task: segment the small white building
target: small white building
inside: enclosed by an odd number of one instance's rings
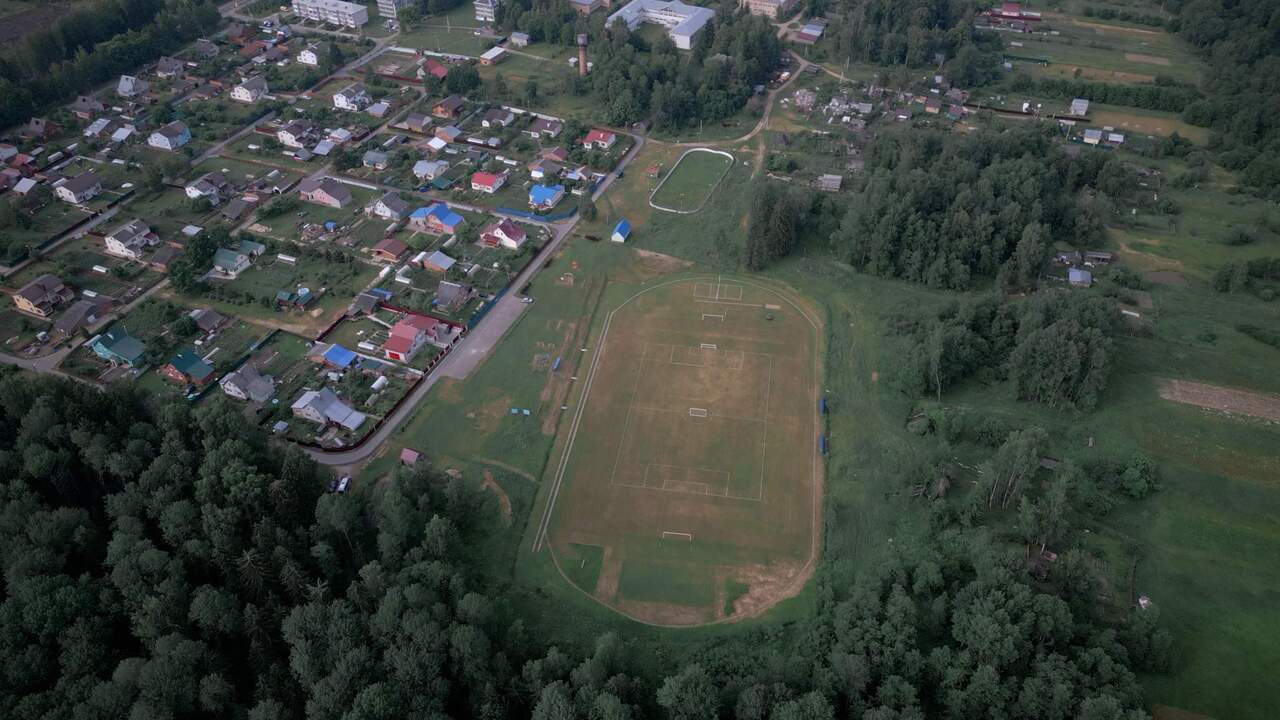
[[[368,107],[372,104],[372,99],[367,90],[363,85],[357,83],[347,86],[332,96],[333,106],[337,109],[349,111],[361,111]]]
[[[132,260],[140,260],[147,251],[159,242],[158,237],[145,222],[140,219],[134,219],[111,232],[105,239],[105,249],[108,254]]]
[[[261,76],[255,76],[244,80],[233,89],[230,94],[232,99],[240,102],[251,103],[255,102],[268,93],[268,86],[266,80]]]

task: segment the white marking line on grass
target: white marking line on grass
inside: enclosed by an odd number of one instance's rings
[[[633,410],[636,404],[636,397],[645,368],[645,360],[647,355],[648,343],[643,346],[642,355],[637,372],[622,430],[621,437],[609,481],[612,485],[624,447],[625,447]]]
[[[716,344],[701,343],[700,349],[707,350],[717,350],[718,348]]]
[[[711,299],[695,298],[695,302],[733,306],[750,307],[763,307],[763,305],[758,303],[751,303],[734,301]]]
[[[668,531],[662,531],[662,539],[668,539],[668,537],[675,539],[683,539],[690,542],[694,539],[691,533]]]
[[[714,319],[722,322],[726,319],[724,314],[716,314],[702,313],[702,320]]]
[[[708,410],[704,408],[694,408],[692,407],[688,409],[688,415],[695,417],[704,418],[708,417]]]

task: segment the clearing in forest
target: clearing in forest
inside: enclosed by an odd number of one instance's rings
[[[586,365],[584,394],[572,420],[533,547],[549,547],[562,574],[586,594],[634,619],[661,625],[694,625],[754,615],[801,590],[816,560],[821,484],[818,444],[819,322],[785,295],[742,277],[701,276],[662,282],[637,293],[608,312],[594,353]],[[588,562],[599,563],[595,572],[585,573]]]

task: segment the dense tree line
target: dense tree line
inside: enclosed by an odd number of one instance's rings
[[[0,56],[0,94],[5,100],[0,106],[0,128],[15,125],[52,106],[123,74],[129,73],[165,54],[171,54],[187,43],[214,30],[221,20],[216,5],[208,0],[169,0],[165,4],[152,0],[106,0],[101,3],[76,12],[58,21],[48,30],[34,33],[18,49]]]
[[[832,42],[832,52],[837,59],[885,65],[904,65],[916,67],[933,63],[935,53],[941,53],[947,58],[957,58],[963,48],[973,46],[973,19],[978,5],[971,0],[838,0],[831,3],[832,9],[839,12],[841,20],[828,26],[827,32]]]
[[[1162,27],[1171,32],[1177,32],[1181,24],[1176,17],[1167,19],[1158,15],[1148,14],[1124,8],[1114,8],[1088,5],[1084,7],[1082,13],[1085,17],[1096,18],[1104,20],[1116,20],[1155,27]]]
[[[1273,198],[1280,190],[1280,104],[1280,35],[1274,0],[1184,0],[1173,5],[1179,6],[1178,23],[1180,36],[1198,48],[1209,66],[1202,84],[1207,97],[1188,106],[1184,112],[1186,121],[1213,129],[1212,145],[1222,152],[1221,159],[1228,168],[1242,171],[1245,182]]]
[[[909,395],[931,394],[938,397],[954,384],[981,371],[1011,382],[1017,398],[1053,406],[1089,410],[1095,406],[1106,384],[1117,311],[1109,299],[1062,290],[1039,292],[1024,300],[1009,300],[994,292],[969,301],[951,304],[935,317],[906,318],[896,329],[908,337],[908,360],[901,366],[900,381]]]
[[[983,278],[999,278],[1008,288],[1034,285],[1053,242],[1064,241],[1079,246],[1096,239],[1113,211],[1112,200],[1131,193],[1136,177],[1121,161],[1096,152],[1069,159],[1047,131],[1033,126],[1003,129],[987,129],[965,135],[919,130],[887,132],[869,145],[865,153],[865,170],[853,188],[856,195],[832,241],[836,250],[860,270],[881,276],[901,278],[939,288],[966,288]]]
[[[472,569],[471,553],[496,525],[497,504],[466,482],[424,467],[379,483],[356,483],[347,494],[325,493],[326,479],[299,450],[274,447],[230,403],[152,405],[130,387],[102,391],[72,382],[0,372],[0,658],[0,702],[8,717],[330,719],[445,717],[623,720],[645,718],[823,720],[850,716],[883,720],[927,717],[1144,719],[1135,671],[1158,670],[1168,663],[1168,639],[1151,611],[1111,617],[1097,603],[1101,580],[1084,554],[1069,548],[1073,471],[1048,492],[1026,487],[1034,538],[1065,550],[1048,584],[1030,585],[1020,552],[982,530],[968,506],[938,504],[925,542],[903,546],[850,587],[819,575],[816,614],[790,626],[765,626],[697,645],[662,677],[646,677],[635,670],[636,642],[605,634],[581,656],[548,647],[528,632],[490,581]],[[1016,461],[1012,448],[992,461],[1002,468]]]
[[[1088,98],[1093,102],[1172,112],[1181,112],[1192,103],[1202,98],[1202,94],[1196,87],[1161,79],[1154,83],[1122,84],[1060,78],[1034,78],[1025,74],[1019,74],[1011,81],[1011,87],[1016,91],[1052,98],[1070,99],[1075,98]]]
[[[620,24],[607,29],[595,25],[591,49],[594,67],[583,88],[599,100],[604,118],[611,124],[622,125],[650,118],[657,129],[678,128],[704,122],[718,122],[739,112],[754,93],[754,87],[767,81],[769,73],[776,67],[781,51],[775,29],[763,18],[742,13],[722,6],[696,39],[692,51],[679,51],[665,34],[651,46]]]
[[[1212,281],[1215,289],[1220,292],[1253,292],[1263,299],[1269,301],[1275,299],[1276,287],[1280,287],[1280,257],[1262,257],[1248,260],[1226,262],[1217,270]]]

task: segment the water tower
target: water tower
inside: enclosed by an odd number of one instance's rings
[[[578,70],[580,76],[585,77],[588,71],[587,49],[588,37],[586,34],[579,34],[575,37],[578,48]]]

